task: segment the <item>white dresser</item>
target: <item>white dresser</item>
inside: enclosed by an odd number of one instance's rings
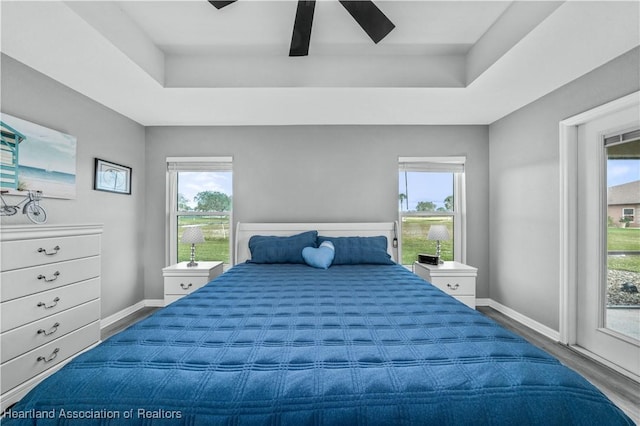
[[[165,306],[189,294],[203,286],[218,276],[223,273],[223,262],[217,261],[212,262],[208,261],[200,261],[197,266],[191,267],[187,266],[188,262],[183,262],[163,268],[164,286],[165,290],[164,295]]]
[[[446,261],[438,265],[433,265],[415,262],[413,267],[415,274],[428,281],[440,289],[469,306],[475,309],[476,301],[476,286],[477,268],[462,263],[450,261]]]
[[[2,410],[16,402],[33,387],[68,361],[75,355],[100,341],[100,286],[102,225],[42,225],[38,226],[0,226],[0,340],[1,358],[0,373]]]

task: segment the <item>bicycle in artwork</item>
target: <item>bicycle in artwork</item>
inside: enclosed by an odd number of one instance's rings
[[[42,191],[34,190],[30,190],[26,196],[17,204],[8,204],[3,196],[4,194],[8,194],[9,190],[0,190],[0,216],[11,216],[16,214],[21,207],[22,213],[27,215],[28,219],[35,224],[42,224],[46,222],[47,218],[46,210],[40,204],[40,200],[42,196]]]

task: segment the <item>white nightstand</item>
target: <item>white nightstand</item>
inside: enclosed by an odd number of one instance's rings
[[[476,286],[477,268],[473,267],[457,262],[447,261],[439,265],[433,265],[415,262],[413,266],[413,272],[417,275],[469,306],[475,309],[476,295]]]
[[[196,267],[187,267],[187,262],[183,262],[163,268],[164,286],[164,298],[165,306],[187,295],[206,284],[218,276],[223,273],[223,262],[210,262],[200,261]]]

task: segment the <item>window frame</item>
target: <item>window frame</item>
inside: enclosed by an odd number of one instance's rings
[[[622,209],[622,213],[621,217],[624,219],[626,219],[630,217],[630,222],[635,222],[636,215],[635,214],[635,208],[631,207],[625,207],[623,208]],[[631,211],[631,214],[629,214],[624,211],[629,210]]]
[[[462,263],[466,264],[466,257],[467,245],[466,236],[467,232],[466,227],[466,179],[465,175],[466,167],[466,156],[448,156],[444,157],[399,157],[398,162],[398,174],[403,171],[418,172],[449,173],[453,173],[453,181],[454,201],[453,212],[424,212],[408,214],[407,216],[434,217],[453,217],[454,233],[453,241],[454,245],[453,256],[453,260]],[[398,211],[399,225],[399,235],[402,236],[403,211],[399,207]],[[402,260],[402,253],[399,253],[398,258]],[[396,196],[396,205],[399,206],[399,204]]]
[[[218,156],[214,157],[166,157],[166,241],[168,241],[165,256],[167,265],[172,265],[178,263],[178,218],[181,216],[212,216],[226,214],[228,212],[215,212],[211,211],[205,212],[184,211],[178,210],[178,173],[183,172],[231,172],[233,175],[233,157],[229,156]],[[229,213],[229,260],[231,265],[235,263],[233,246],[234,238],[233,213],[233,195],[231,209]]]

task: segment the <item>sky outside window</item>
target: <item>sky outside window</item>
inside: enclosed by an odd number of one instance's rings
[[[607,160],[607,186],[610,187],[640,180],[640,160],[633,159],[627,160],[617,159]]]
[[[215,192],[219,192],[232,196],[232,172],[180,172],[178,176],[178,193],[184,196],[188,204],[191,208],[195,208],[197,204],[193,198],[200,192],[208,191]]]
[[[415,211],[419,202],[433,202],[437,208],[444,207],[444,201],[446,197],[453,195],[453,174],[449,172],[447,173],[425,172],[406,172],[406,187],[405,184],[405,172],[401,171],[399,174],[399,194],[404,194],[408,196],[408,209],[407,202],[403,200],[402,207],[402,211]]]

